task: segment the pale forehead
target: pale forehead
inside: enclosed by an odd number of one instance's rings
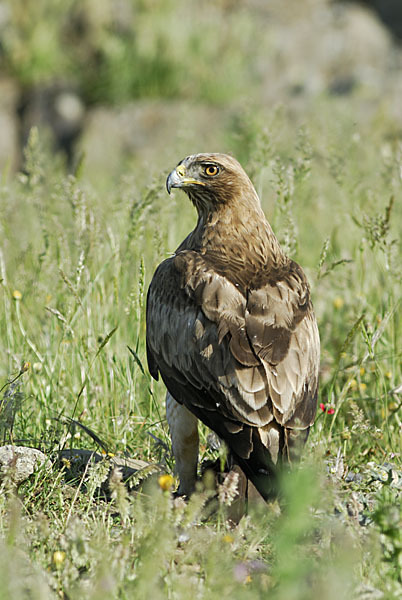
[[[216,162],[224,166],[231,167],[235,167],[239,169],[240,165],[236,159],[229,155],[221,153],[200,153],[196,154],[190,155],[183,159],[179,164],[184,164],[186,167],[193,163],[212,162]]]

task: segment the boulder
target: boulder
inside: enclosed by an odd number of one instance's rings
[[[0,446],[0,477],[8,476],[16,485],[20,484],[31,476],[34,472],[43,467],[47,470],[52,468],[50,462],[44,453],[34,448],[10,445]]]

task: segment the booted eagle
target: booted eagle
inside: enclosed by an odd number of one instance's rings
[[[298,457],[316,413],[320,342],[307,280],[300,266],[284,254],[261,208],[258,196],[249,178],[237,160],[225,154],[195,154],[183,159],[167,178],[167,192],[180,187],[188,196],[198,211],[198,220],[195,228],[178,247],[174,255],[159,265],[150,284],[147,300],[147,354],[150,373],[157,380],[159,373],[167,388],[167,416],[180,483],[179,494],[191,495],[195,486],[198,456],[198,418],[225,441],[234,459],[266,500],[276,493],[275,480],[279,464]]]

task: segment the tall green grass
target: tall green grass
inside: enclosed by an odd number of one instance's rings
[[[285,109],[255,115],[226,133],[229,146],[237,151],[256,185],[265,211],[283,244],[308,271],[322,339],[322,375],[317,420],[307,443],[303,467],[285,478],[283,505],[255,506],[234,530],[227,521],[225,504],[208,517],[209,489],[202,490],[186,505],[150,481],[142,494],[128,492],[115,472],[108,504],[95,491],[107,474],[107,465],[89,466],[81,490],[64,482],[63,470],[39,471],[16,492],[6,476],[0,497],[0,587],[3,599],[42,598],[260,598],[394,598],[401,591],[400,487],[401,325],[400,316],[401,274],[398,242],[401,226],[401,145],[388,137],[386,123],[364,121],[351,127],[347,107],[329,99],[318,102],[315,116],[300,126]],[[0,267],[1,271],[0,352],[0,382],[9,398],[1,407],[0,419],[4,424],[6,404],[13,417],[13,425],[4,428],[7,441],[37,446],[54,458],[60,445],[98,449],[92,438],[67,423],[72,417],[99,435],[109,452],[160,462],[168,474],[173,470],[163,404],[164,386],[151,380],[147,371],[144,346],[144,308],[147,285],[157,264],[176,247],[195,222],[194,210],[180,193],[168,198],[164,189],[165,175],[182,156],[173,146],[164,172],[146,173],[140,169],[100,187],[86,179],[85,162],[75,174],[66,175],[50,154],[37,131],[32,130],[22,174],[4,177],[0,189]],[[201,458],[213,456],[203,428],[201,436]]]

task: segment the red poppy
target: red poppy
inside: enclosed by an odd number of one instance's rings
[[[325,404],[320,402],[319,407],[322,411],[327,413],[329,415],[333,415],[335,413],[335,409],[333,408],[326,408]]]

